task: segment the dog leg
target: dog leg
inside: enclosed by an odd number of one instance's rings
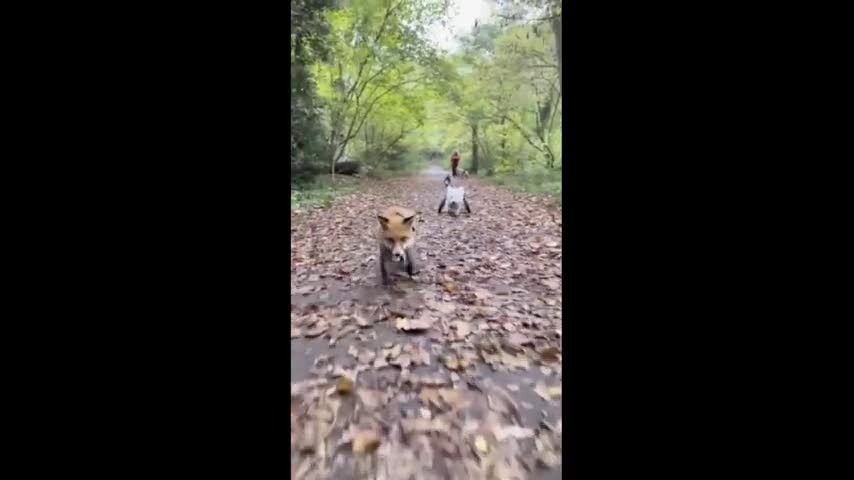
[[[466,209],[467,213],[471,214],[471,210],[467,201],[464,197],[463,199],[463,202]]]
[[[446,199],[443,199],[440,204],[438,209],[438,213],[441,214],[441,213],[446,201]]]

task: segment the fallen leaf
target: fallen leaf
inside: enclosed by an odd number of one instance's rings
[[[451,303],[447,302],[432,302],[428,305],[435,310],[439,311],[439,312],[447,315],[453,313],[456,309],[455,305]]]
[[[443,364],[450,370],[455,371],[453,370],[458,370],[462,369],[459,358],[456,355],[450,354],[445,356],[443,360]]]
[[[493,432],[497,441],[501,442],[505,439],[510,437],[518,439],[530,438],[534,436],[534,432],[532,429],[526,428],[516,425],[512,425],[510,426],[499,426],[493,429]]]
[[[398,330],[402,330],[406,332],[420,332],[429,329],[432,325],[434,319],[431,317],[423,315],[417,319],[410,320],[402,317],[400,317],[395,321],[395,325]]]
[[[370,325],[369,321],[358,312],[354,312],[354,314],[353,315],[359,327],[362,328],[368,327]]]
[[[342,375],[338,382],[336,386],[336,390],[339,394],[344,395],[351,393],[353,389],[354,385],[354,381],[347,375]]]
[[[368,364],[373,362],[374,358],[376,358],[376,353],[371,350],[364,350],[359,354],[358,358],[358,362],[364,364]]]
[[[555,386],[547,387],[543,382],[538,382],[534,389],[535,393],[536,393],[546,401],[550,401],[554,398],[561,396],[562,390],[560,386]]]
[[[470,325],[466,322],[462,321],[454,321],[452,325],[456,328],[457,336],[460,340],[461,339],[465,338],[471,331]]]
[[[353,436],[352,443],[352,452],[358,454],[363,454],[372,452],[378,448],[380,444],[380,438],[375,431],[363,430],[358,432]]]
[[[361,389],[357,392],[360,400],[364,406],[370,409],[375,409],[381,407],[383,403],[384,394],[380,391],[376,390]]]
[[[477,435],[474,440],[474,446],[478,453],[485,455],[489,450],[489,445],[485,437],[481,435]]]
[[[408,354],[401,354],[400,356],[390,362],[392,365],[396,365],[403,369],[408,368],[411,363],[411,356]]]
[[[445,403],[454,410],[465,408],[471,404],[471,402],[467,397],[465,391],[460,389],[439,389],[438,394]]]
[[[374,360],[373,367],[375,369],[379,369],[389,365],[384,356],[379,356]]]
[[[309,338],[313,338],[323,334],[327,331],[329,326],[327,321],[321,320],[313,327],[305,332],[304,335]]]
[[[554,362],[559,360],[558,356],[562,352],[556,347],[552,346],[548,346],[540,350],[539,353],[542,359],[548,362]]]

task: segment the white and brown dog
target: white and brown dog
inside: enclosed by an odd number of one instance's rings
[[[439,206],[438,211],[440,215],[447,202],[448,208],[448,212],[451,216],[456,217],[464,205],[467,213],[471,214],[471,209],[465,197],[465,191],[462,186],[456,187],[452,185],[452,180],[450,174],[444,179],[445,191],[445,196]]]

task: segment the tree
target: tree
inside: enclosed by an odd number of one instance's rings
[[[311,74],[310,67],[313,63],[325,59],[328,53],[323,40],[330,30],[323,17],[324,9],[331,7],[331,0],[294,0],[291,4],[291,132],[290,142],[292,181],[311,176],[317,172],[318,161],[326,156],[326,148],[322,139],[326,136],[322,118],[322,104],[317,97],[314,79]]]
[[[318,76],[328,82],[321,90],[328,104],[328,117],[330,128],[329,143],[331,170],[334,176],[334,165],[345,153],[350,142],[359,135],[365,123],[380,102],[389,95],[419,83],[428,81],[430,76],[425,67],[436,61],[436,53],[424,39],[424,29],[444,12],[446,2],[442,0],[356,0],[351,3],[350,8],[336,10],[327,16],[333,29],[330,39],[333,55],[330,61],[318,66]]]

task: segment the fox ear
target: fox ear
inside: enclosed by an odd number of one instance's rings
[[[411,225],[416,217],[416,215],[412,215],[412,216],[404,218],[403,220],[403,224],[407,225]]]
[[[384,231],[388,228],[388,224],[389,220],[385,217],[381,215],[377,215],[380,224]]]

